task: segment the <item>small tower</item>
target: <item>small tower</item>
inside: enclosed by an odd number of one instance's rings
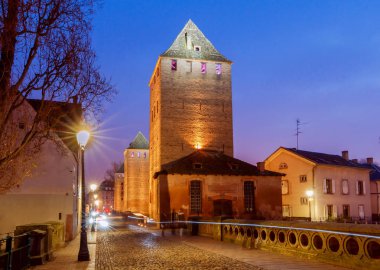
[[[231,66],[232,62],[220,54],[194,23],[190,19],[168,50],[160,55],[149,83],[150,93],[150,187],[152,192],[151,213],[153,217],[160,211],[154,207],[157,203],[157,183],[153,183],[153,175],[160,170],[162,165],[169,162],[190,154],[197,149],[208,149],[222,152],[233,157],[232,95],[231,90]]]
[[[149,211],[149,143],[141,132],[139,132],[129,146],[124,152],[124,178],[125,176],[124,185],[124,205],[123,210],[140,213],[147,215]]]

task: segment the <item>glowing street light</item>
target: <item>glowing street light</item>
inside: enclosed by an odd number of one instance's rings
[[[308,198],[309,214],[310,222],[311,220],[311,201],[313,200],[314,192],[313,190],[308,190],[307,189],[306,194]]]
[[[90,187],[91,191],[94,192],[96,191],[97,187],[97,185],[95,184],[91,184]]]
[[[77,141],[80,148],[81,170],[81,195],[82,199],[81,203],[82,208],[81,219],[81,225],[80,244],[80,248],[78,254],[78,261],[90,261],[90,259],[87,240],[86,223],[86,218],[85,214],[86,210],[85,197],[86,196],[85,191],[85,183],[84,160],[84,150],[91,134],[87,131],[83,130],[77,133]]]

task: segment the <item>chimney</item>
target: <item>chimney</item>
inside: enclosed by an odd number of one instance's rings
[[[349,159],[349,154],[347,150],[343,151],[342,152],[342,158],[348,161]]]
[[[264,172],[265,170],[265,162],[257,162],[257,167],[259,171],[260,172]]]
[[[373,164],[373,157],[367,157],[367,164]]]

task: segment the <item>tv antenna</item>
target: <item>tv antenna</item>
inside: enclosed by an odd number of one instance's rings
[[[297,151],[299,147],[299,136],[302,132],[301,131],[301,125],[307,124],[307,122],[301,122],[301,121],[298,117],[296,120],[296,134],[295,132],[296,139],[296,143],[297,143],[296,147]]]

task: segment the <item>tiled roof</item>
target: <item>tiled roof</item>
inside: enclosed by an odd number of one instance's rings
[[[339,166],[356,167],[361,168],[365,168],[365,166],[359,163],[355,162],[351,160],[347,160],[342,157],[338,155],[334,155],[322,153],[306,151],[302,150],[298,150],[294,148],[283,148],[302,157],[318,164],[334,165]]]
[[[231,62],[216,50],[212,43],[208,40],[195,24],[190,20],[189,20],[168,50],[160,55],[163,56],[177,58],[193,59],[204,60],[219,61],[226,62]],[[200,50],[196,51],[193,46],[200,46]]]
[[[77,152],[78,146],[76,138],[77,129],[81,122],[83,113],[82,109],[81,104],[77,103],[62,102],[56,101],[48,101],[43,101],[44,108],[44,112],[47,112],[47,116],[44,116],[49,120],[49,124],[54,132],[59,136],[69,149],[75,153]],[[35,99],[27,99],[28,103],[37,111],[42,105],[42,101]]]
[[[266,170],[261,173],[256,166],[226,155],[221,152],[210,150],[197,150],[189,155],[166,164],[162,165],[162,169],[160,172],[156,172],[155,178],[162,174],[187,174],[210,175],[235,175],[258,176],[260,175],[265,176],[282,176],[283,174]]]
[[[130,144],[128,148],[129,149],[149,149],[149,144],[144,135],[139,131],[135,138],[134,139]]]
[[[366,163],[362,165],[370,169],[371,169],[370,174],[370,180],[373,181],[379,181],[380,179],[380,166],[379,166],[375,164],[369,164]]]

